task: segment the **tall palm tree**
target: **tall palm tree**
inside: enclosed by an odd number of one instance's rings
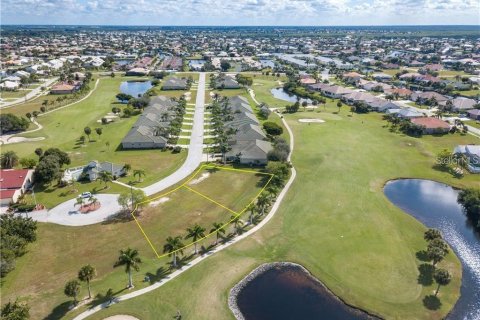
[[[256,203],[260,213],[260,215],[264,215],[265,211],[266,208],[271,204],[271,200],[267,193],[264,192],[260,194],[261,195],[257,198],[257,202]]]
[[[225,230],[223,225],[219,223],[214,222],[213,224],[213,228],[210,231],[210,233],[215,232],[216,234],[216,238],[215,245],[219,244],[218,243],[219,238],[220,234],[225,234]]]
[[[185,240],[186,239],[192,238],[192,242],[194,243],[194,254],[197,254],[197,245],[196,241],[206,236],[205,235],[204,233],[206,229],[202,227],[197,224],[196,224],[191,228],[187,228],[187,235],[185,236]]]
[[[183,255],[183,250],[181,249],[185,246],[182,242],[182,238],[181,236],[177,236],[175,237],[168,237],[166,240],[166,244],[164,245],[163,252],[165,253],[169,252],[169,256],[173,256],[173,267],[177,267],[177,261],[176,257],[178,252]]]
[[[240,219],[240,215],[232,215],[231,217],[231,221],[234,226],[236,234],[240,234],[241,228],[244,224],[243,220]]]
[[[5,153],[1,155],[1,167],[5,169],[10,169],[17,165],[19,160],[18,156],[17,155],[14,151],[6,151]]]
[[[89,299],[91,298],[91,293],[90,282],[96,275],[96,269],[89,264],[84,266],[79,270],[78,276],[79,280],[83,282],[86,282],[87,284]]]
[[[146,174],[144,170],[138,169],[133,171],[133,175],[134,177],[138,177],[138,181],[140,182],[142,177],[145,177]]]
[[[139,271],[139,264],[142,262],[136,249],[127,248],[126,250],[120,250],[120,254],[118,258],[118,260],[114,265],[114,267],[123,266],[125,266],[125,272],[128,273],[128,288],[133,288],[132,269],[136,271]]]
[[[107,188],[107,183],[112,181],[113,179],[112,173],[108,171],[100,171],[98,176],[99,180],[103,181],[105,185],[105,188]]]
[[[255,203],[250,203],[247,208],[246,210],[250,211],[249,220],[249,225],[252,225],[253,223],[253,217],[255,212],[255,208],[256,208],[254,204]]]

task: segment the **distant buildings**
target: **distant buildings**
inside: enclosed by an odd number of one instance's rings
[[[464,155],[467,161],[467,166],[469,171],[473,173],[480,173],[480,145],[460,145],[456,146],[453,152],[455,154],[459,154]]]

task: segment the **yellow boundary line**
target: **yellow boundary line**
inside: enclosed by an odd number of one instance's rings
[[[139,204],[147,203],[165,196],[179,190],[179,189],[184,188],[203,197],[204,198],[230,212],[235,216],[224,224],[219,229],[223,229],[234,221],[238,217],[246,211],[250,205],[254,203],[255,201],[266,188],[274,176],[273,174],[250,170],[231,168],[221,167],[213,165],[201,165],[193,175],[189,179],[179,186],[167,192],[142,202],[135,205],[135,208],[130,212],[140,230],[155,254],[159,259],[163,257],[169,256],[174,253],[181,251],[199,242],[208,238],[216,233],[217,231],[210,232],[205,236],[172,252],[160,255],[137,219],[134,214],[137,210]],[[241,212],[237,212],[223,205],[200,192],[189,187],[187,185],[191,180],[197,176],[199,172],[204,169],[216,169],[223,170],[258,174],[265,175],[269,175],[270,177],[267,182],[252,200],[245,207]]]

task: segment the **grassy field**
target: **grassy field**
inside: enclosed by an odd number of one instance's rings
[[[478,88],[477,90],[473,90],[459,91],[454,91],[452,92],[460,95],[469,97],[476,98],[480,96],[480,91]]]
[[[1,91],[0,96],[0,98],[5,99],[14,99],[18,98],[23,97],[33,89],[22,89],[24,90],[12,91]]]
[[[336,109],[330,102],[326,112],[300,112],[286,117],[294,132],[296,143],[293,162],[297,170],[297,178],[277,214],[265,227],[254,235],[215,255],[154,292],[115,305],[95,315],[91,319],[99,319],[112,314],[131,314],[142,319],[170,319],[179,309],[185,318],[204,319],[234,319],[227,305],[228,291],[242,278],[260,264],[272,261],[292,261],[302,264],[321,280],[334,292],[350,303],[390,319],[442,319],[459,296],[461,266],[457,258],[452,254],[440,265],[454,274],[450,285],[441,289],[439,294],[442,304],[439,310],[430,311],[423,304],[422,299],[434,291],[434,286],[423,287],[417,281],[419,261],[415,254],[427,246],[423,238],[424,226],[389,202],[382,191],[385,181],[400,177],[413,177],[437,180],[459,187],[473,186],[480,187],[480,182],[472,175],[457,179],[444,172],[434,170],[435,154],[443,148],[450,149],[457,144],[478,142],[477,138],[457,134],[440,137],[429,136],[414,138],[391,132],[385,127],[380,114],[356,115],[350,117],[346,109],[335,115]],[[313,124],[298,123],[298,118],[325,118],[324,124]]]
[[[185,151],[178,154],[173,154],[169,151],[153,150],[122,150],[120,143],[137,119],[137,116],[126,118],[116,118],[114,122],[105,125],[101,124],[101,118],[111,111],[112,107],[117,106],[123,109],[123,105],[116,102],[115,96],[119,91],[119,84],[129,78],[116,77],[114,78],[106,77],[101,79],[97,89],[90,97],[72,106],[59,110],[38,118],[38,122],[45,127],[39,131],[22,135],[29,138],[36,137],[45,137],[45,140],[8,145],[4,150],[13,150],[21,157],[34,157],[34,150],[39,147],[46,149],[50,147],[57,147],[69,153],[72,160],[70,167],[87,164],[90,160],[109,161],[121,165],[129,163],[133,170],[138,169],[145,170],[146,174],[142,182],[137,182],[133,176],[120,178],[120,181],[127,182],[131,181],[138,186],[146,186],[168,175],[180,167],[187,155]],[[38,200],[49,206],[64,201],[64,197],[57,196],[64,191],[60,190],[56,192],[37,193]],[[77,139],[84,134],[83,130],[88,125],[93,131],[88,140],[83,144]],[[169,94],[177,96],[181,95],[184,91],[169,92]],[[95,133],[95,128],[103,128],[100,136]],[[93,189],[97,184],[92,182],[91,186],[83,187]],[[17,107],[23,108],[23,104]]]
[[[71,302],[63,293],[63,287],[66,281],[75,278],[78,270],[82,265],[90,263],[98,270],[98,276],[91,285],[95,295],[99,294],[95,302],[101,301],[103,295],[111,287],[116,294],[123,293],[127,279],[123,268],[113,268],[120,249],[130,247],[138,249],[143,261],[140,272],[134,274],[134,278],[136,289],[148,286],[150,282],[142,282],[145,275],[149,275],[152,282],[157,280],[167,272],[170,257],[158,259],[134,221],[129,220],[79,227],[67,227],[50,224],[39,224],[37,241],[29,247],[29,252],[17,260],[17,268],[2,280],[2,298],[6,300],[19,296],[24,297],[32,307],[30,311],[32,319],[58,319],[64,316]],[[206,233],[209,233],[213,222],[224,223],[228,222],[232,213],[211,201],[184,187],[165,195],[161,194],[153,197],[154,201],[142,211],[137,220],[161,255],[166,236],[186,235],[185,229],[197,223],[206,228]],[[257,174],[219,170],[210,170],[204,169],[186,185],[198,192],[207,194],[212,199],[225,205],[239,210],[245,207],[257,194],[261,188],[261,177]],[[215,234],[199,243],[203,246],[210,246],[215,240]],[[194,248],[188,247],[185,251],[185,256],[190,256]],[[83,298],[87,293],[85,287],[79,295]],[[186,246],[192,240],[183,240]],[[69,313],[66,317],[71,317],[74,313]],[[231,228],[227,227],[229,233]]]

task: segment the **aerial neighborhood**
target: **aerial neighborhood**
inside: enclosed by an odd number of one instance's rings
[[[480,145],[480,35],[478,26],[418,26],[292,27],[270,26],[179,27],[135,26],[37,26],[1,25],[0,58],[0,198],[2,319],[106,319],[110,320],[169,319],[326,319],[323,314],[339,319],[479,319]],[[307,290],[310,297],[299,299]]]

